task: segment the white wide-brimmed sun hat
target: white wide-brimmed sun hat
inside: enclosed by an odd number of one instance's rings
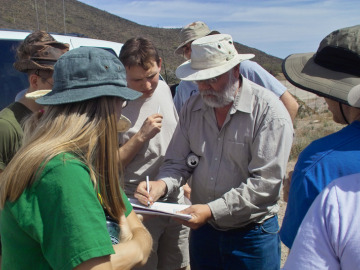
[[[253,58],[255,54],[238,54],[238,53],[233,43],[232,37],[227,34],[216,34],[197,39],[192,43],[191,47],[192,51],[191,55],[191,59],[185,62],[176,69],[176,76],[180,79],[186,81],[193,81],[210,79],[225,73],[238,64],[243,61]]]

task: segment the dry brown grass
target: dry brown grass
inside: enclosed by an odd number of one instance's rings
[[[315,113],[311,115],[302,118],[298,117],[295,119],[294,126],[295,135],[290,155],[290,160],[296,160],[300,152],[313,141],[322,137],[326,136],[339,130],[345,126],[335,123],[332,118],[332,114],[326,110],[320,113]]]

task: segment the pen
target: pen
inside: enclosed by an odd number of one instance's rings
[[[150,189],[149,180],[149,176],[146,176],[146,186],[148,194],[149,194],[149,187]],[[150,202],[148,200],[148,206],[150,206]]]
[[[160,104],[157,111],[158,115],[160,112]]]

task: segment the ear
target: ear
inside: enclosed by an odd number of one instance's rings
[[[162,59],[160,56],[158,67],[159,65],[159,73],[160,73],[162,65]]]
[[[32,73],[29,77],[29,83],[31,88],[36,89],[37,89],[38,85],[38,79],[40,79],[37,75],[33,74]]]

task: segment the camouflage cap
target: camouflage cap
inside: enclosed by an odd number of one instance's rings
[[[294,85],[305,90],[316,94],[345,104],[349,104],[347,99],[351,88],[360,84],[360,25],[344,28],[334,31],[325,37],[321,42],[316,53],[308,53],[294,54],[287,57],[283,62],[282,67],[285,77]]]

